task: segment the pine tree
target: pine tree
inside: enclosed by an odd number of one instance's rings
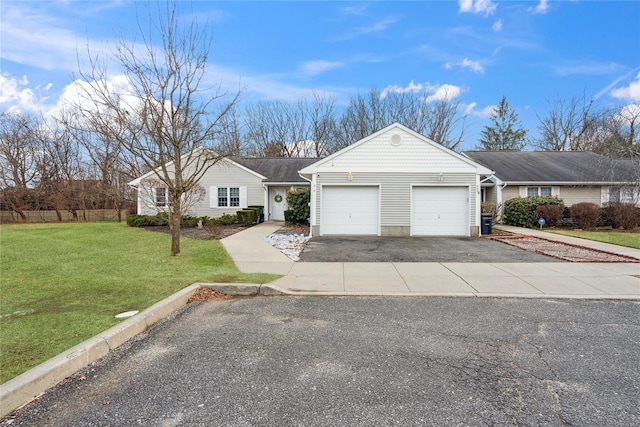
[[[483,150],[490,151],[522,150],[526,144],[527,131],[519,120],[516,112],[510,109],[506,97],[504,95],[494,110],[490,117],[492,122],[492,126],[486,125],[481,133],[480,145]]]

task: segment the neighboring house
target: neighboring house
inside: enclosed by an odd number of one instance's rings
[[[197,197],[187,196],[185,213],[194,216],[220,217],[225,214],[235,214],[238,210],[251,206],[264,206],[266,220],[284,220],[284,212],[287,208],[286,192],[291,189],[309,187],[309,183],[297,174],[298,170],[312,163],[318,159],[287,158],[237,159],[223,158],[207,170],[200,182],[201,188]],[[167,190],[152,171],[129,183],[138,190],[138,214],[153,215],[166,210],[169,202]]]
[[[613,160],[592,152],[570,151],[550,151],[538,152],[516,151],[464,151],[463,155],[493,170],[495,175],[484,177],[482,184],[482,200],[499,205],[509,199],[517,197],[540,196],[556,196],[562,199],[567,207],[582,202],[589,202],[602,206],[609,202],[639,203],[640,162],[632,160]]]
[[[311,181],[311,235],[354,235],[410,236],[441,235],[474,236],[479,234],[480,216],[480,177],[492,175],[492,170],[448,149],[405,127],[396,123],[302,169],[299,174]]]

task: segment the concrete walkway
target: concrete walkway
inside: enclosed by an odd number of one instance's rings
[[[288,293],[298,294],[337,295],[387,295],[519,297],[546,298],[585,298],[640,299],[640,277],[640,263],[411,263],[295,263],[263,239],[280,228],[280,223],[263,223],[226,238],[221,241],[242,272],[264,272],[285,275],[270,284]],[[513,227],[508,230],[525,234],[543,233],[542,237],[640,258],[640,251],[563,236],[533,230],[517,229]]]

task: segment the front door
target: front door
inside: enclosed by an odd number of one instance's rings
[[[288,187],[269,187],[269,220],[284,220],[284,212],[287,208],[286,198]]]

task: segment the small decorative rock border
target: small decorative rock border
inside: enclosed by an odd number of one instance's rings
[[[551,256],[565,261],[574,262],[599,262],[608,263],[623,262],[640,263],[640,259],[628,256],[591,248],[587,248],[579,245],[555,241],[539,237],[527,236],[520,234],[503,234],[497,235],[484,236],[489,239],[497,241],[529,251],[544,255]]]

